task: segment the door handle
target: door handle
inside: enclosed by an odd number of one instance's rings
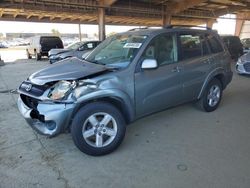
[[[178,66],[176,67],[174,67],[171,72],[180,72],[181,70]]]

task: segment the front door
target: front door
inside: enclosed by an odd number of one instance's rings
[[[142,69],[135,73],[135,88],[136,108],[136,112],[137,118],[154,112],[159,111],[178,104],[181,103],[182,97],[182,87],[180,75],[182,74],[182,68],[181,64],[177,60],[177,50],[176,35],[164,34],[154,38],[147,47],[142,56],[140,63],[145,59],[153,59],[157,60],[158,68],[154,69]]]

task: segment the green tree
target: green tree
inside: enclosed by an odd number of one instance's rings
[[[60,32],[56,29],[52,29],[51,31],[53,34],[53,35],[57,36],[61,36]]]
[[[116,34],[116,32],[111,32],[107,34],[106,37],[108,37],[112,36]]]

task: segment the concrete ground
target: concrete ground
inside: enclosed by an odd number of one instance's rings
[[[225,91],[221,105],[215,112],[207,113],[200,111],[191,104],[183,105],[139,120],[129,126],[124,142],[114,153],[100,157],[92,157],[80,152],[74,145],[70,134],[63,134],[51,139],[36,134],[27,124],[18,111],[16,106],[17,94],[11,94],[7,91],[15,88],[34,71],[49,65],[47,61],[36,62],[32,60],[23,60],[0,67],[0,188],[23,187],[51,187],[55,188],[70,187],[117,187],[180,188],[250,188],[250,122],[249,118],[250,106],[250,77],[240,76],[235,74],[232,82]]]

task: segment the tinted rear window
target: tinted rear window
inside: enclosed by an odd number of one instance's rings
[[[42,44],[47,45],[45,44],[52,45],[52,44],[59,47],[63,47],[61,46],[63,45],[61,39],[57,37],[41,37],[40,41],[41,43]]]

